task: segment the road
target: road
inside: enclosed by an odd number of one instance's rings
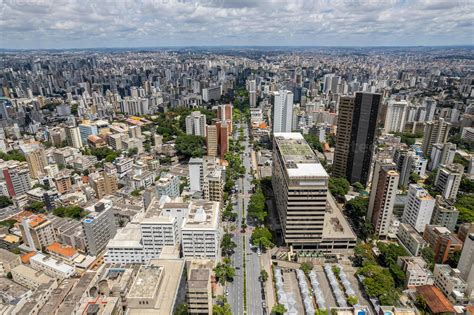
[[[249,174],[251,170],[250,150],[248,139],[248,128],[245,124],[244,129],[244,140],[242,143],[244,150],[242,159],[246,172],[245,176],[236,182],[238,189],[237,199],[234,205],[234,211],[238,214],[237,221],[237,230],[233,238],[237,245],[234,255],[232,257],[232,262],[236,270],[236,275],[233,282],[228,284],[227,287],[229,293],[228,300],[232,308],[233,314],[264,314],[262,303],[262,294],[261,283],[259,282],[260,268],[260,259],[256,252],[250,249],[249,241],[253,227],[252,223],[245,218],[248,227],[245,233],[241,233],[240,226],[242,219],[247,214],[243,212],[247,207],[251,195],[249,192],[252,187],[251,181],[253,177]],[[247,297],[246,295],[247,305],[247,309],[244,311],[244,281],[246,281]],[[237,140],[239,136],[239,131],[240,125],[236,124],[234,135],[234,139]],[[245,269],[246,275],[244,277],[244,272],[243,259],[245,259],[246,265]]]

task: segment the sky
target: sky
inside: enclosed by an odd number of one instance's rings
[[[136,47],[248,45],[269,46],[387,46],[474,45],[474,0],[256,0],[64,0],[0,0],[0,48],[30,49],[63,48]]]

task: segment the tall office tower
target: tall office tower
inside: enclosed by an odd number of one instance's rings
[[[207,128],[206,136],[207,150],[207,155],[212,156],[217,156],[218,150],[218,129],[216,125],[208,125]]]
[[[101,172],[90,174],[89,177],[89,183],[94,190],[98,199],[100,199],[107,195],[111,194],[118,190],[118,181],[116,176],[112,174],[109,174],[103,171],[99,171]]]
[[[312,150],[300,133],[274,133],[272,182],[278,214],[282,225],[283,236],[286,244],[292,245],[294,249],[306,249],[317,248],[323,237],[324,219],[328,195],[328,183],[329,177]]]
[[[106,207],[105,203],[100,202],[93,207],[95,211],[88,214],[82,221],[82,225],[85,237],[87,250],[89,255],[96,256],[104,250],[109,240],[115,236],[117,229],[115,222],[113,207]]]
[[[30,173],[27,168],[22,168],[18,165],[14,165],[3,168],[3,175],[7,187],[8,193],[10,197],[20,196],[26,193],[31,187],[31,182]]]
[[[226,122],[228,127],[228,131],[229,135],[232,133],[233,115],[233,108],[232,104],[226,104],[222,105],[219,105],[217,111],[217,119],[223,122],[221,123]]]
[[[189,135],[193,135],[205,137],[206,135],[206,116],[200,112],[198,111],[193,111],[191,114],[186,117],[186,133]]]
[[[446,199],[451,199],[456,200],[458,192],[464,172],[464,166],[456,163],[445,165],[440,165],[436,177],[435,182],[435,186],[437,190],[441,192],[443,197]]]
[[[453,163],[454,158],[456,151],[456,144],[451,143],[437,143],[433,145],[432,150],[429,166],[429,170],[433,170],[437,168],[442,164],[449,164]]]
[[[457,268],[460,272],[460,277],[468,283],[467,292],[469,297],[474,290],[474,233],[471,233],[466,237],[458,264]]]
[[[274,114],[273,123],[273,133],[287,132],[291,132],[292,125],[293,105],[293,92],[286,90],[281,90],[274,93],[274,103],[273,116]]]
[[[39,178],[45,174],[44,169],[48,164],[44,150],[40,143],[28,143],[20,145],[20,149],[24,155],[28,164],[30,171],[30,176],[33,178]]]
[[[392,217],[394,204],[396,195],[399,178],[399,174],[395,171],[397,165],[390,160],[377,160],[375,164],[368,209],[367,218],[368,221],[372,222],[376,234],[380,236],[387,236]]]
[[[248,83],[249,102],[250,107],[256,107],[257,105],[257,95],[256,80],[249,80]]]
[[[229,145],[229,124],[225,121],[220,124],[219,137],[219,155],[221,159],[224,159],[225,155],[228,151]]]
[[[402,218],[402,223],[410,223],[420,234],[424,231],[426,226],[430,223],[435,203],[435,199],[422,187],[416,184],[409,184],[409,190],[407,200],[403,213]]]
[[[65,129],[66,135],[66,139],[67,141],[69,146],[79,149],[83,147],[79,127],[66,127]]]
[[[451,123],[447,122],[442,118],[438,118],[440,119],[435,121],[430,122],[426,122],[424,130],[424,133],[422,147],[423,154],[427,157],[431,156],[432,148],[435,143],[446,143],[448,138],[450,127],[451,129]]]
[[[387,106],[387,110],[385,118],[384,131],[386,134],[394,132],[403,132],[405,125],[405,121],[408,104],[406,100],[390,100]]]
[[[445,227],[452,232],[454,232],[459,215],[459,211],[455,208],[453,200],[448,200],[444,199],[441,195],[436,195],[436,201],[430,225],[434,225],[441,226]]]
[[[341,97],[340,101],[337,128],[336,141],[336,145],[334,157],[333,172],[334,176],[347,178],[352,183],[359,182],[366,186],[367,182],[373,153],[373,146],[375,135],[378,112],[380,107],[381,98],[381,94],[361,93],[356,93],[356,97]]]

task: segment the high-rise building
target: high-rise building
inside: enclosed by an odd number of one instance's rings
[[[256,107],[257,105],[257,95],[256,80],[248,80],[248,87],[249,99],[249,103],[250,107]]]
[[[408,104],[406,100],[390,100],[387,105],[387,110],[385,119],[384,130],[385,133],[399,132],[403,132],[405,125],[405,121]]]
[[[206,200],[218,202],[223,202],[224,185],[224,181],[221,169],[216,168],[209,172],[204,178],[203,185],[204,197]]]
[[[205,115],[198,111],[194,111],[189,115],[187,116],[185,121],[186,123],[186,133],[189,135],[193,135],[205,137],[206,135],[206,115]]]
[[[456,144],[451,143],[437,143],[433,145],[430,160],[429,166],[429,170],[437,169],[440,165],[445,164],[449,164],[453,163],[454,158],[456,151]]]
[[[422,147],[423,154],[427,157],[431,156],[433,145],[437,143],[446,143],[448,138],[450,127],[451,129],[451,123],[447,122],[442,118],[438,118],[440,119],[435,121],[425,123],[424,133]]]
[[[375,164],[373,176],[369,203],[367,216],[367,220],[371,222],[374,228],[375,233],[380,236],[387,236],[391,222],[399,178],[399,174],[395,171],[396,165],[390,160],[377,160]]]
[[[460,272],[461,277],[468,285],[467,290],[467,294],[470,296],[474,289],[474,233],[472,233],[467,236],[463,245],[462,252],[458,264],[457,268]]]
[[[187,269],[187,294],[186,298],[187,302],[187,308],[188,314],[212,314],[212,298],[211,277],[214,264],[212,260],[192,260],[189,267]]]
[[[20,144],[20,149],[24,155],[27,161],[30,172],[30,176],[33,178],[38,178],[45,175],[44,168],[48,165],[45,153],[43,148],[40,143],[26,143],[21,145]]]
[[[228,151],[229,145],[229,129],[230,127],[227,121],[226,121],[219,123],[219,143],[218,147],[219,151],[219,155],[221,159],[224,159],[225,155]]]
[[[412,149],[408,150],[408,149],[399,148],[395,152],[393,161],[397,164],[397,170],[400,175],[399,187],[407,187],[409,183],[411,174],[414,173],[421,177],[425,176],[426,168],[428,161],[421,156],[421,152],[418,153]]]
[[[452,232],[454,232],[459,215],[459,211],[454,206],[453,200],[448,200],[444,199],[441,195],[436,195],[436,201],[430,225],[444,226],[445,227]]]
[[[443,197],[446,199],[451,199],[456,200],[458,192],[464,172],[464,166],[460,164],[454,163],[452,164],[444,165],[440,165],[436,177],[435,182],[435,186],[437,190],[441,192]]]
[[[328,183],[329,177],[312,150],[300,133],[274,133],[272,184],[274,191],[276,205],[282,226],[284,242],[298,249],[317,248],[323,237],[324,218],[328,196]]]
[[[203,159],[201,158],[190,158],[188,165],[189,173],[189,187],[191,192],[195,192],[200,191],[202,190],[203,176],[204,170]]]
[[[217,156],[218,154],[218,133],[219,131],[216,125],[208,125],[207,128],[206,136],[207,150],[207,155],[212,156]]]
[[[380,106],[381,98],[381,94],[361,93],[356,93],[356,97],[341,97],[339,107],[339,113],[337,126],[336,143],[336,147],[334,157],[333,172],[334,176],[347,178],[352,183],[359,182],[366,186],[369,176],[378,114]]]
[[[273,133],[287,132],[291,132],[292,125],[293,119],[293,92],[286,90],[281,90],[274,93],[273,124]]]
[[[217,109],[217,120],[221,120],[222,125],[225,121],[228,127],[228,132],[229,136],[232,132],[233,116],[233,108],[232,104],[222,104],[224,105],[219,105]]]
[[[87,143],[87,138],[91,135],[95,135],[99,134],[97,125],[91,123],[87,121],[86,122],[79,124],[78,128],[79,128],[80,135],[82,144]]]
[[[463,242],[460,240],[452,233],[446,228],[432,225],[427,225],[423,234],[423,237],[427,243],[431,246],[434,251],[434,261],[437,263],[445,263],[447,260],[449,255],[462,250]]]
[[[160,179],[155,183],[156,185],[156,194],[158,198],[160,198],[165,195],[171,197],[169,198],[174,198],[179,196],[180,194],[180,180],[178,176],[171,174],[165,174],[160,177]]]
[[[435,199],[422,187],[416,184],[410,184],[408,193],[407,202],[406,202],[402,217],[402,222],[411,224],[420,234],[425,230],[425,226],[430,223],[435,203]]]
[[[100,199],[107,195],[111,194],[118,190],[118,181],[116,176],[112,174],[109,174],[103,171],[99,171],[101,172],[90,174],[89,177],[89,183],[94,190],[98,199]]]
[[[66,129],[65,127],[66,138],[68,145],[78,149],[82,148],[83,146],[80,132],[79,127],[67,127]]]
[[[87,250],[90,255],[96,256],[104,250],[109,240],[115,236],[117,228],[115,224],[115,220],[113,208],[107,204],[101,201],[94,206],[94,211],[89,213],[82,221],[82,224],[85,237]]]
[[[23,240],[25,244],[31,251],[42,250],[48,246],[56,241],[56,237],[55,230],[51,222],[43,214],[29,216],[23,219],[19,222],[18,226],[22,235]]]
[[[25,163],[22,168],[21,163],[16,163],[3,167],[3,175],[7,188],[9,196],[13,198],[13,197],[20,196],[24,194],[31,189],[31,182],[30,173]]]

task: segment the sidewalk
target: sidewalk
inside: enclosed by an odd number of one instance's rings
[[[265,284],[265,291],[267,311],[267,314],[271,314],[270,313],[273,307],[276,303],[274,288],[273,283],[273,274],[271,266],[271,260],[270,251],[266,251],[268,252],[262,254],[260,257],[260,262],[262,269],[266,270],[268,274],[268,279]]]

